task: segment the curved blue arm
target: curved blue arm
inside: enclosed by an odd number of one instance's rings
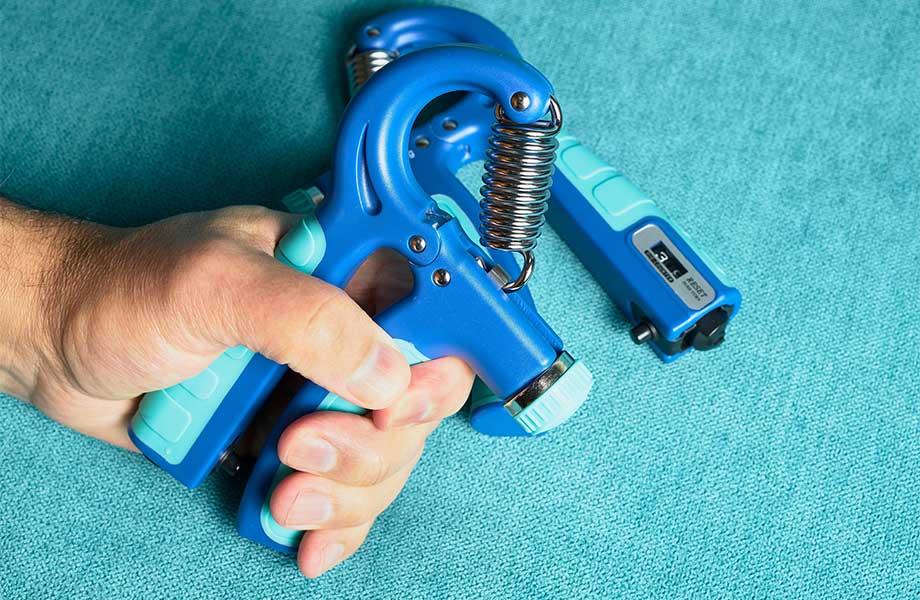
[[[428,146],[409,145],[416,177],[428,194],[447,194],[475,223],[479,209],[478,200],[453,175],[468,162],[483,158],[494,112],[494,102],[489,96],[469,94],[434,119],[415,128],[411,135],[411,140],[426,139]],[[510,56],[521,56],[512,40],[496,25],[475,13],[451,7],[418,7],[390,11],[368,20],[356,31],[355,48],[357,52],[381,49],[403,56],[419,49],[443,44],[464,43],[487,46]],[[516,274],[520,269],[513,253],[495,252],[492,257],[508,274]],[[533,304],[529,289],[525,287],[518,292],[528,303]],[[457,128],[445,128],[444,123],[458,124]]]
[[[514,55],[518,54],[514,43],[502,30],[486,19],[471,12],[449,7],[420,7],[394,10],[370,19],[361,26],[356,34],[355,45],[357,50],[383,49],[395,51],[402,55],[421,48],[444,44],[468,43],[486,46]],[[376,35],[368,34],[375,31]]]

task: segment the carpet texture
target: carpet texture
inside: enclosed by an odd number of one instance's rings
[[[316,582],[301,579],[291,559],[238,538],[233,525],[240,484],[215,475],[198,491],[186,491],[146,460],[66,430],[15,399],[0,397],[0,597],[9,598],[625,598],[900,598],[920,596],[920,276],[920,4],[914,1],[737,2],[724,0],[505,4],[470,0],[455,5],[479,12],[503,28],[556,86],[569,130],[646,190],[722,264],[746,299],[723,348],[666,365],[628,340],[627,325],[584,269],[552,232],[542,241],[533,289],[543,314],[597,376],[588,404],[564,427],[543,439],[505,440],[480,437],[458,416],[434,433],[417,471],[356,556]],[[24,203],[116,225],[138,225],[176,213],[247,202],[273,203],[324,170],[342,105],[341,52],[356,23],[393,5],[383,2],[54,2],[6,0],[0,8],[0,193]]]

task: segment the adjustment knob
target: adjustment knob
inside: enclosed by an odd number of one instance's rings
[[[543,433],[565,422],[585,401],[593,384],[593,377],[583,362],[574,360],[567,352],[562,352],[554,363],[531,383],[505,403],[505,408],[530,435]]]
[[[703,351],[712,349],[720,345],[724,340],[726,327],[728,320],[728,314],[724,309],[720,308],[703,316],[687,334],[687,341],[697,350]]]

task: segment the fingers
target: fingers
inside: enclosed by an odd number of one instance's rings
[[[373,420],[351,414],[332,412],[320,412],[307,415],[289,425],[279,438],[278,453],[281,461],[295,470],[322,475],[342,483],[361,486],[373,485],[385,479],[401,468],[420,451],[425,438],[440,420],[459,410],[469,393],[474,374],[466,364],[456,358],[444,358],[415,365],[411,368],[412,380],[407,392],[391,408],[373,412]]]
[[[402,469],[414,459],[422,449],[426,437],[434,429],[436,422],[397,431],[383,431],[377,428],[370,419],[358,415],[334,412],[319,412],[305,416],[291,424],[278,439],[278,454],[281,462],[298,471],[320,475],[341,483],[354,486],[370,486],[380,483]]]
[[[368,487],[352,486],[340,483],[319,475],[304,473],[294,473],[282,480],[275,489],[270,500],[270,508],[273,518],[283,527],[300,530],[335,529],[354,527],[371,521],[385,509],[398,495],[419,457],[420,451],[405,465],[391,476],[376,484]]]
[[[314,531],[305,535],[301,542],[298,553],[298,564],[301,571],[306,577],[313,578],[318,577],[353,554],[365,540],[373,523],[369,522],[352,527],[339,529]]]
[[[414,365],[411,370],[412,374],[410,387],[399,401],[388,407],[373,413],[374,423],[381,429],[403,428],[417,423],[436,422],[457,412],[462,406],[469,395],[475,374],[470,367],[461,360],[453,357],[446,357]]]
[[[384,407],[402,395],[409,383],[409,367],[392,340],[344,291],[286,266],[273,257],[274,247],[298,217],[257,207],[237,207],[164,221],[157,239],[168,238],[174,241],[163,253],[168,275],[157,278],[153,290],[162,289],[169,321],[160,326],[171,347],[210,359],[213,349],[241,344],[291,368],[351,402],[370,409]]]
[[[261,252],[249,252],[225,268],[237,269],[215,292],[214,302],[221,314],[209,322],[215,336],[220,337],[227,346],[241,343],[277,362],[288,365],[298,373],[359,406],[374,409],[387,406],[403,394],[409,383],[410,374],[408,364],[391,339],[364,311],[341,290],[317,279],[301,274]]]
[[[299,569],[308,577],[316,577],[347,558],[363,543],[374,520],[397,496],[421,454],[426,437],[437,427],[441,418],[456,411],[468,396],[473,378],[471,369],[459,359],[445,358],[412,366],[412,383],[394,408],[374,412],[374,420],[354,414],[330,412],[313,413],[293,422],[283,433],[278,442],[278,453],[282,462],[298,472],[286,477],[274,490],[270,503],[271,514],[282,526],[309,531],[301,543],[298,555]],[[379,428],[378,417],[387,427]]]

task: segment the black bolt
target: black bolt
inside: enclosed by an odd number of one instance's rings
[[[632,339],[635,344],[642,344],[651,341],[656,337],[657,333],[653,325],[647,321],[642,321],[631,329],[630,334]]]

